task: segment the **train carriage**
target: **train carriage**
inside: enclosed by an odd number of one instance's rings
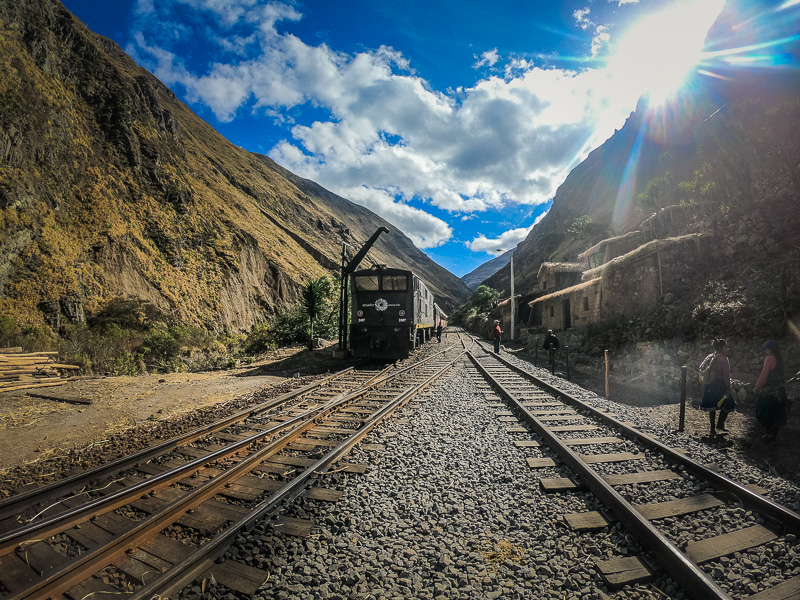
[[[442,328],[446,328],[448,316],[443,311],[438,304],[434,303],[434,328],[436,329],[441,324]]]
[[[358,357],[392,359],[406,357],[415,347],[431,339],[436,319],[433,295],[422,280],[410,270],[391,268],[380,268],[354,271],[351,275],[352,318],[350,328],[350,348],[353,356]]]

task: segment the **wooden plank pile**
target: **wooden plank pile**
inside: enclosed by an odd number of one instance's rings
[[[62,364],[55,362],[59,352],[39,352],[23,354],[20,347],[14,348],[0,348],[0,392],[60,385],[77,377],[71,377],[69,373],[79,371],[80,367],[73,365]]]

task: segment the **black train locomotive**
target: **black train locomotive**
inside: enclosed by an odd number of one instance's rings
[[[423,281],[411,271],[393,268],[381,268],[354,271],[351,275],[352,318],[350,328],[350,347],[352,355],[356,357],[391,359],[407,357],[410,351],[419,345],[430,340],[439,321],[446,327],[446,317],[435,303],[433,295]]]

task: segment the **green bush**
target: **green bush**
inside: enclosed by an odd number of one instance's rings
[[[4,315],[0,315],[0,347],[9,347],[15,345],[16,337],[14,334],[17,326],[16,321],[12,318]]]
[[[131,376],[146,372],[146,367],[141,354],[126,351],[122,351],[117,356],[111,366],[111,373],[116,376],[126,375]]]
[[[275,342],[269,325],[265,324],[257,324],[250,332],[245,339],[242,345],[242,349],[245,354],[255,355],[256,354],[262,354],[275,347]]]
[[[158,331],[145,338],[142,343],[142,354],[144,355],[145,363],[150,367],[156,368],[168,371],[178,371],[181,363],[179,359],[181,350],[181,343],[166,331]]]
[[[491,310],[493,301],[499,297],[500,293],[499,291],[485,285],[480,285],[472,295],[469,301],[469,306],[475,309],[476,312],[488,312]]]
[[[89,319],[89,325],[93,328],[103,328],[113,324],[123,328],[142,332],[146,332],[157,327],[163,327],[168,321],[167,315],[150,302],[136,298],[115,298],[110,301],[100,312]]]

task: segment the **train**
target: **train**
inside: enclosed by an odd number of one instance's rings
[[[349,334],[351,355],[355,357],[381,359],[397,359],[407,357],[410,352],[433,337],[438,326],[447,327],[447,316],[435,301],[433,294],[423,280],[410,270],[384,267],[352,271],[350,278],[350,286],[352,302]]]

